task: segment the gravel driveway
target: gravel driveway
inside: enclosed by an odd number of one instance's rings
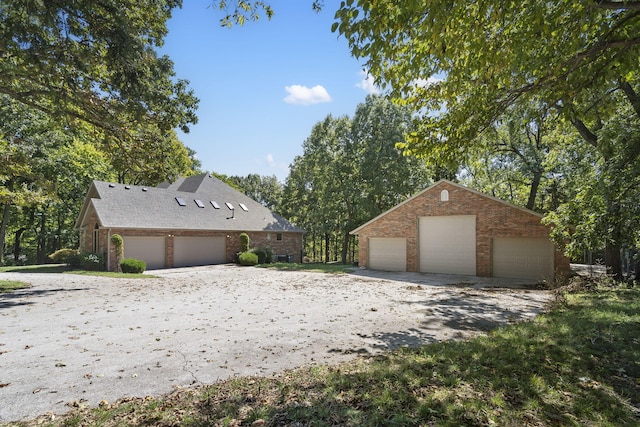
[[[111,402],[121,397],[163,394],[178,386],[210,383],[238,375],[264,375],[304,365],[337,362],[402,346],[415,346],[440,340],[476,335],[498,325],[532,317],[543,310],[551,295],[546,291],[505,288],[518,283],[461,276],[380,273],[364,270],[339,275],[307,272],[290,272],[222,265],[150,272],[159,277],[152,279],[121,279],[62,274],[0,273],[0,279],[28,281],[33,287],[7,295],[0,294],[0,423],[51,412],[61,413],[78,404],[96,405],[103,400]]]

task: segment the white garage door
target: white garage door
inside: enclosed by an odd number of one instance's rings
[[[179,267],[216,264],[221,264],[226,262],[226,246],[224,237],[174,237],[174,267]]]
[[[124,242],[124,256],[127,258],[133,258],[145,261],[147,265],[147,270],[165,268],[165,237],[163,236],[156,237],[138,236],[123,236]]]
[[[499,277],[533,279],[537,280],[553,278],[554,268],[554,252],[553,245],[547,238],[493,238],[492,259],[492,273],[494,277]]]
[[[406,271],[406,238],[369,238],[369,268],[376,270],[391,271]]]
[[[419,221],[419,237],[420,271],[434,273],[476,275],[476,221],[474,215],[460,215],[458,216],[443,216],[421,217]]]

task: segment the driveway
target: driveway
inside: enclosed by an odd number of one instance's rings
[[[174,388],[214,382],[241,375],[267,375],[286,369],[315,364],[334,363],[403,346],[416,346],[436,341],[478,335],[498,325],[530,318],[541,312],[551,297],[548,291],[513,288],[518,282],[462,276],[446,276],[409,273],[382,273],[363,270],[341,275],[286,271],[222,265],[150,272],[158,279],[121,279],[62,274],[0,273],[0,279],[28,281],[33,287],[8,295],[0,295],[0,422],[13,421],[46,413],[63,413],[75,405],[96,405],[103,400],[110,402],[126,396],[156,395],[171,392]]]

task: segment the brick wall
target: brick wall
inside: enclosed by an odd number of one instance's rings
[[[368,262],[368,238],[373,237],[403,237],[407,239],[407,271],[417,272],[419,268],[418,239],[418,228],[419,218],[425,216],[476,215],[476,274],[480,276],[491,276],[491,238],[504,237],[549,237],[549,228],[541,224],[539,216],[489,197],[447,182],[441,182],[418,196],[399,206],[382,217],[359,230],[359,265],[366,267]],[[569,260],[556,250],[555,257],[555,270],[569,270]],[[449,191],[449,201],[441,201],[441,190]]]

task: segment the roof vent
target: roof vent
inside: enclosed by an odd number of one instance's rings
[[[127,190],[131,189],[131,186],[127,185],[126,184],[124,188]]]
[[[145,187],[143,187],[142,190],[144,192],[148,191],[149,190]]]
[[[115,184],[111,183],[109,184],[109,188],[114,188],[115,186]]]

